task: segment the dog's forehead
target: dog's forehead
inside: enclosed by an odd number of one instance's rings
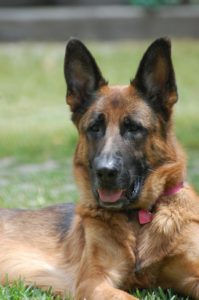
[[[150,126],[151,121],[152,117],[152,113],[151,109],[138,93],[134,87],[130,85],[131,86],[106,86],[101,89],[99,98],[95,102],[92,108],[92,111],[96,111],[101,112],[108,116],[109,119],[118,121],[120,119],[125,116],[131,115],[134,119],[142,123],[147,126]]]

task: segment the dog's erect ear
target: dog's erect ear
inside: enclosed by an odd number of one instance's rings
[[[64,70],[65,78],[67,85],[67,102],[70,106],[73,113],[77,112],[78,110],[82,110],[89,105],[93,97],[95,92],[103,85],[107,84],[105,80],[102,76],[100,71],[94,59],[88,50],[80,40],[76,39],[70,39],[67,45],[66,50],[64,66]]]
[[[153,42],[147,50],[143,57],[141,61],[137,72],[135,78],[132,83],[147,101],[157,110],[163,113],[163,116],[167,119],[169,118],[172,108],[173,104],[177,101],[177,91],[175,79],[175,75],[172,63],[171,56],[171,45],[169,40],[165,38],[160,38]]]

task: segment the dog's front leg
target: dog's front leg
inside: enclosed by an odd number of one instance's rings
[[[76,286],[75,300],[135,300],[137,299],[126,292],[121,290],[117,287],[123,287],[124,273],[123,267],[119,266],[118,261],[116,262],[113,256],[106,259],[105,258],[102,253],[98,255],[96,245],[94,253],[93,250],[87,248],[83,255],[80,269],[79,270],[78,278]],[[101,253],[100,248],[98,248],[98,251]],[[88,256],[93,253],[90,257]]]
[[[87,218],[84,222],[85,244],[77,277],[75,293],[75,300],[135,300],[136,298],[120,289],[127,289],[133,286],[134,281],[132,280],[133,276],[133,270],[135,262],[135,257],[132,249],[134,240],[130,237],[126,239],[125,243],[119,243],[119,238],[117,239],[112,230],[112,225],[107,224],[102,221],[91,218]],[[131,231],[129,235],[133,234]]]

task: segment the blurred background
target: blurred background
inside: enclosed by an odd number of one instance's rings
[[[31,40],[50,41],[64,41],[70,36],[76,36],[84,39],[101,40],[137,39],[152,38],[159,36],[166,35],[183,38],[188,37],[199,38],[199,0],[0,0],[0,40],[5,41]]]
[[[35,208],[55,203],[77,201],[78,195],[72,174],[72,159],[77,137],[76,131],[70,120],[70,112],[65,102],[66,88],[63,73],[63,64],[66,41],[72,36],[80,38],[87,46],[93,54],[105,77],[112,84],[128,84],[135,73],[139,62],[145,50],[154,39],[163,36],[169,36],[172,41],[172,54],[176,75],[179,93],[179,101],[176,106],[174,116],[176,133],[188,156],[188,173],[187,178],[199,192],[199,40],[199,0],[20,0],[0,0],[0,207],[25,207]],[[170,294],[170,298],[166,296],[162,298],[158,296],[143,299],[181,299]],[[12,290],[7,289],[5,299],[23,299],[13,297]],[[46,296],[39,296],[33,299],[52,299]],[[19,289],[14,288],[13,293],[21,295]],[[0,287],[0,298],[3,291]],[[25,292],[26,300],[29,294]]]

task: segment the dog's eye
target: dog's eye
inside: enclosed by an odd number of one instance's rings
[[[141,130],[142,128],[140,125],[128,119],[125,119],[123,123],[124,130],[127,131],[131,133],[135,133]]]
[[[120,128],[121,135],[128,139],[132,139],[144,136],[147,132],[147,131],[142,125],[127,117],[127,118],[124,119],[122,124],[121,125],[121,130]]]
[[[140,128],[137,124],[129,123],[130,124],[125,124],[125,129],[129,132],[135,133],[136,132],[139,130],[140,130]]]
[[[100,124],[98,123],[91,125],[88,129],[89,132],[98,133],[99,132],[101,128],[100,129]]]
[[[96,116],[94,120],[93,119],[87,129],[87,133],[91,136],[95,138],[97,138],[103,135],[105,131],[105,119],[103,114],[100,114]]]

